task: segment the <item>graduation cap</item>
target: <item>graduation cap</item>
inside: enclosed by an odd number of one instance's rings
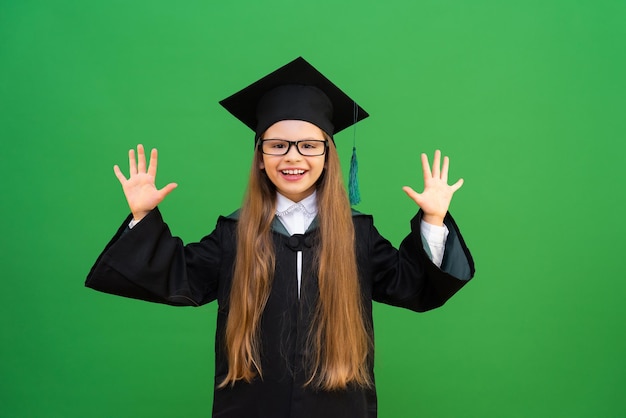
[[[284,120],[303,120],[316,125],[332,138],[337,133],[370,116],[367,112],[303,58],[299,57],[227,98],[218,102],[234,116],[255,132],[255,142],[274,123]],[[355,151],[353,146],[349,185],[350,202],[355,205],[360,199],[356,177],[358,168]]]

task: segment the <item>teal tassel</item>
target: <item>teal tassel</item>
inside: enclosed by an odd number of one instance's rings
[[[358,163],[356,153],[356,147],[353,147],[349,173],[349,187],[348,185],[350,205],[354,205],[359,204],[361,200],[357,175],[358,175]]]

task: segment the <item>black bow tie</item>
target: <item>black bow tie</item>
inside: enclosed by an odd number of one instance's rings
[[[305,248],[303,247],[312,248],[312,240],[310,236],[306,236],[303,234],[295,234],[290,236],[287,242],[287,246],[294,252],[301,251]]]

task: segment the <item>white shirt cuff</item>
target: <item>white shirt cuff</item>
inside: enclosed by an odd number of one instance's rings
[[[428,244],[432,258],[431,261],[438,267],[440,267],[442,262],[445,249],[445,245],[449,232],[447,226],[438,226],[430,224],[422,220],[420,224],[420,232]]]

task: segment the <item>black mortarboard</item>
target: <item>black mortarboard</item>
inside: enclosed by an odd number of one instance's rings
[[[331,136],[369,116],[366,112],[341,90],[305,60],[299,57],[220,102],[223,107],[255,132],[255,139],[259,138],[271,125],[282,120],[303,120],[313,123]]]

